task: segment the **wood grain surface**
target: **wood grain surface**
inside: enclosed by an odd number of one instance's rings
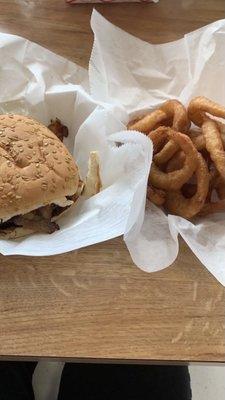
[[[114,240],[60,256],[36,258],[15,256],[9,257],[0,256],[0,357],[5,358],[55,358],[87,360],[153,362],[186,361],[225,362],[225,290],[206,270],[193,255],[185,244],[181,242],[180,254],[174,265],[159,273],[146,274],[133,265],[122,239],[118,238]],[[92,9],[92,5],[76,5],[72,7],[65,4],[63,0],[0,0],[0,31],[21,35],[38,43],[82,65],[87,67],[93,40],[89,22]],[[158,4],[111,4],[97,5],[96,9],[112,22],[131,33],[145,40],[155,43],[161,43],[179,38],[186,33],[225,16],[224,0],[161,0]]]

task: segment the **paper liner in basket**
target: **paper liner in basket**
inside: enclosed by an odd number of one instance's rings
[[[116,106],[103,107],[98,101],[93,101],[88,93],[89,88],[87,71],[67,60],[23,38],[1,33],[0,38],[0,65],[1,69],[0,92],[0,113],[10,112],[30,115],[47,125],[51,118],[58,117],[69,129],[69,136],[65,143],[77,161],[82,178],[86,177],[89,153],[93,149],[99,151],[101,173],[103,188],[99,194],[87,200],[80,200],[77,205],[71,208],[58,222],[61,229],[51,235],[37,234],[16,240],[0,241],[0,252],[5,255],[18,254],[38,256],[58,254],[79,248],[115,237],[124,233],[129,215],[132,201],[135,194],[139,189],[140,197],[144,199],[152,149],[150,142],[135,133],[128,138],[126,133],[120,132],[125,127],[114,115],[123,115],[123,111],[119,111]],[[115,144],[120,142],[120,148]]]
[[[186,35],[180,40],[160,45],[152,45],[132,36],[111,24],[98,13],[93,11],[91,25],[94,32],[94,44],[89,69],[89,76],[92,97],[99,101],[103,101],[109,105],[117,104],[124,108],[126,116],[120,121],[125,124],[129,116],[144,110],[152,109],[168,99],[176,98],[186,105],[193,96],[204,95],[225,105],[225,86],[222,82],[225,74],[225,20],[218,21]],[[164,212],[150,204],[142,204],[143,224],[141,218],[134,218],[136,209],[139,205],[139,196],[134,196],[130,214],[124,238],[134,262],[141,268],[147,271],[154,271],[162,269],[168,266],[176,259],[178,251],[178,233],[182,236],[194,253],[205,266],[221,283],[225,286],[225,213],[210,216],[193,223],[177,216],[170,215],[166,216]]]

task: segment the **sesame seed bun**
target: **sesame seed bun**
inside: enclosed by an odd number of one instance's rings
[[[42,206],[53,203],[57,204],[61,204],[65,203],[65,196],[71,196],[78,190],[79,176],[78,169],[71,155],[61,141],[45,126],[31,118],[19,115],[9,115],[0,115],[0,219],[5,221],[17,215],[25,214]]]

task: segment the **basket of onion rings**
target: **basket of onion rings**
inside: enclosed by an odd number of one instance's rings
[[[148,43],[125,32],[108,22],[98,12],[93,12],[91,23],[94,34],[94,45],[89,66],[89,74],[92,91],[97,99],[115,115],[122,127],[127,129],[127,136],[143,139],[143,154],[146,154],[146,164],[142,171],[142,180],[133,199],[124,233],[124,240],[134,263],[142,270],[149,272],[155,272],[165,269],[177,260],[178,266],[186,263],[187,270],[192,260],[187,256],[186,245],[201,263],[221,284],[225,286],[225,89],[222,81],[225,65],[225,20],[218,21],[187,34],[182,38],[173,42],[158,44]],[[111,126],[107,125],[107,129],[112,130]]]
[[[221,120],[225,118],[225,107],[203,96],[192,98],[186,109],[182,103],[175,99],[166,101],[158,108],[128,123],[127,129],[139,131],[147,135],[153,144],[153,159],[148,180],[147,197],[150,201],[159,207],[163,207],[166,212],[189,219],[215,213],[223,212],[225,208],[225,126]]]

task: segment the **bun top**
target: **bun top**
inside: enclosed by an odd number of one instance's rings
[[[59,203],[65,199],[65,196],[73,195],[77,191],[79,180],[79,176],[78,169],[71,155],[61,141],[45,126],[29,117],[8,114],[6,115],[0,115],[0,219],[6,220],[18,214],[24,214],[45,205],[52,203]]]

